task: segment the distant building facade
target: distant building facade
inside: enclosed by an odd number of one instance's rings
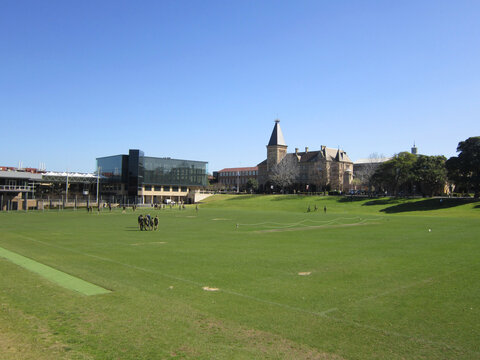
[[[226,189],[233,190],[237,190],[237,189],[241,191],[246,189],[246,186],[249,179],[253,179],[258,181],[258,167],[257,166],[253,167],[247,167],[227,168],[220,170],[217,175],[218,183],[224,185]]]
[[[323,191],[328,190],[347,191],[351,189],[353,178],[353,163],[348,156],[346,152],[340,149],[327,148],[326,146],[321,146],[319,151],[310,151],[307,146],[304,152],[300,152],[297,147],[294,153],[287,153],[287,146],[280,125],[280,121],[276,120],[267,148],[267,159],[258,164],[258,181],[262,190],[268,190],[272,185],[271,176],[275,166],[279,164],[283,161],[290,161],[298,166],[298,171],[292,187],[297,190],[302,191]]]
[[[207,185],[207,162],[201,161],[173,159],[167,157],[163,158],[145,156],[143,151],[136,149],[130,149],[128,155],[117,155],[97,158],[97,166],[102,177],[101,184],[101,192],[104,197],[111,197],[113,201],[125,203],[126,202],[141,204],[158,204],[166,201],[185,202],[195,202],[194,193]]]
[[[369,191],[371,187],[370,180],[372,176],[380,165],[385,162],[392,159],[391,157],[371,157],[373,158],[361,159],[357,160],[353,165],[354,173],[354,185],[353,189],[363,191]]]
[[[100,180],[96,174],[68,172],[56,172],[27,168],[0,167],[0,210],[22,210],[72,206],[85,206],[90,200],[90,194],[95,201],[97,184]]]
[[[35,187],[35,183],[40,183],[42,179],[42,174],[35,171],[18,170],[12,167],[0,167],[0,211],[13,210],[19,210],[28,209],[31,205],[31,200],[34,199]]]

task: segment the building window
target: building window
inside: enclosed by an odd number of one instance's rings
[[[170,186],[163,186],[163,191],[166,192],[170,192]]]
[[[178,192],[178,186],[173,186],[172,189],[173,192]]]
[[[154,190],[157,191],[161,191],[161,186],[154,186]]]
[[[181,192],[187,192],[187,187],[183,187],[185,186],[181,187]]]
[[[150,185],[145,185],[145,191],[151,191],[152,190],[152,186]]]

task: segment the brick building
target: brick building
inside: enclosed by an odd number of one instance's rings
[[[258,167],[248,167],[226,168],[218,171],[218,183],[222,184],[228,189],[233,190],[237,190],[242,191],[246,189],[246,185],[249,179],[254,179],[258,181]]]

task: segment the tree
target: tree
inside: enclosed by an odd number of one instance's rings
[[[277,164],[273,167],[269,177],[273,184],[279,187],[283,190],[287,187],[293,184],[297,178],[299,173],[299,168],[298,159],[294,156],[289,156],[287,155]]]
[[[354,184],[362,186],[366,186],[370,189],[372,185],[372,177],[375,172],[382,162],[385,156],[377,153],[373,153],[369,155],[369,156],[366,162],[360,164],[355,166],[355,175]]]
[[[443,193],[447,178],[447,172],[445,166],[446,158],[443,156],[434,156],[418,155],[412,170],[413,174],[413,178],[418,187],[419,190],[422,194],[432,196],[435,194]]]
[[[401,191],[409,192],[412,186],[413,178],[412,170],[416,160],[416,156],[407,152],[402,152],[395,155],[392,159],[381,164],[380,165],[372,176],[372,183],[379,189],[385,190],[392,192],[396,195]]]
[[[471,137],[463,141],[459,142],[457,149],[459,153],[458,157],[452,157],[446,161],[446,165],[448,173],[448,178],[454,182],[458,188],[462,189],[466,192],[473,190],[476,198],[480,196],[480,136],[475,137]]]
[[[253,178],[249,178],[247,181],[246,186],[247,191],[254,192],[252,191],[257,191],[258,187],[258,182],[257,180]]]

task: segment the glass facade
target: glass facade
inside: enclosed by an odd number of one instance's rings
[[[182,189],[188,186],[207,186],[207,162],[175,159],[167,158],[145,157],[143,152],[139,150],[129,150],[129,155],[120,155],[97,158],[97,167],[100,167],[100,172],[103,177],[102,182],[107,183],[124,183],[129,196],[137,196],[139,190],[146,185],[151,189],[152,184],[156,190],[164,184],[164,191],[169,191],[171,186],[182,187]]]
[[[207,186],[207,163],[205,162],[164,158],[144,157],[144,178],[143,180],[145,184],[162,185],[173,185],[196,186]]]
[[[107,157],[97,158],[97,170],[100,166],[100,175],[106,178],[106,182],[111,183],[117,183],[126,182],[126,166],[128,163],[128,157],[125,155],[116,155]]]
[[[131,197],[137,195],[143,184],[144,176],[144,155],[143,151],[137,150],[129,150],[128,161],[128,193]]]

